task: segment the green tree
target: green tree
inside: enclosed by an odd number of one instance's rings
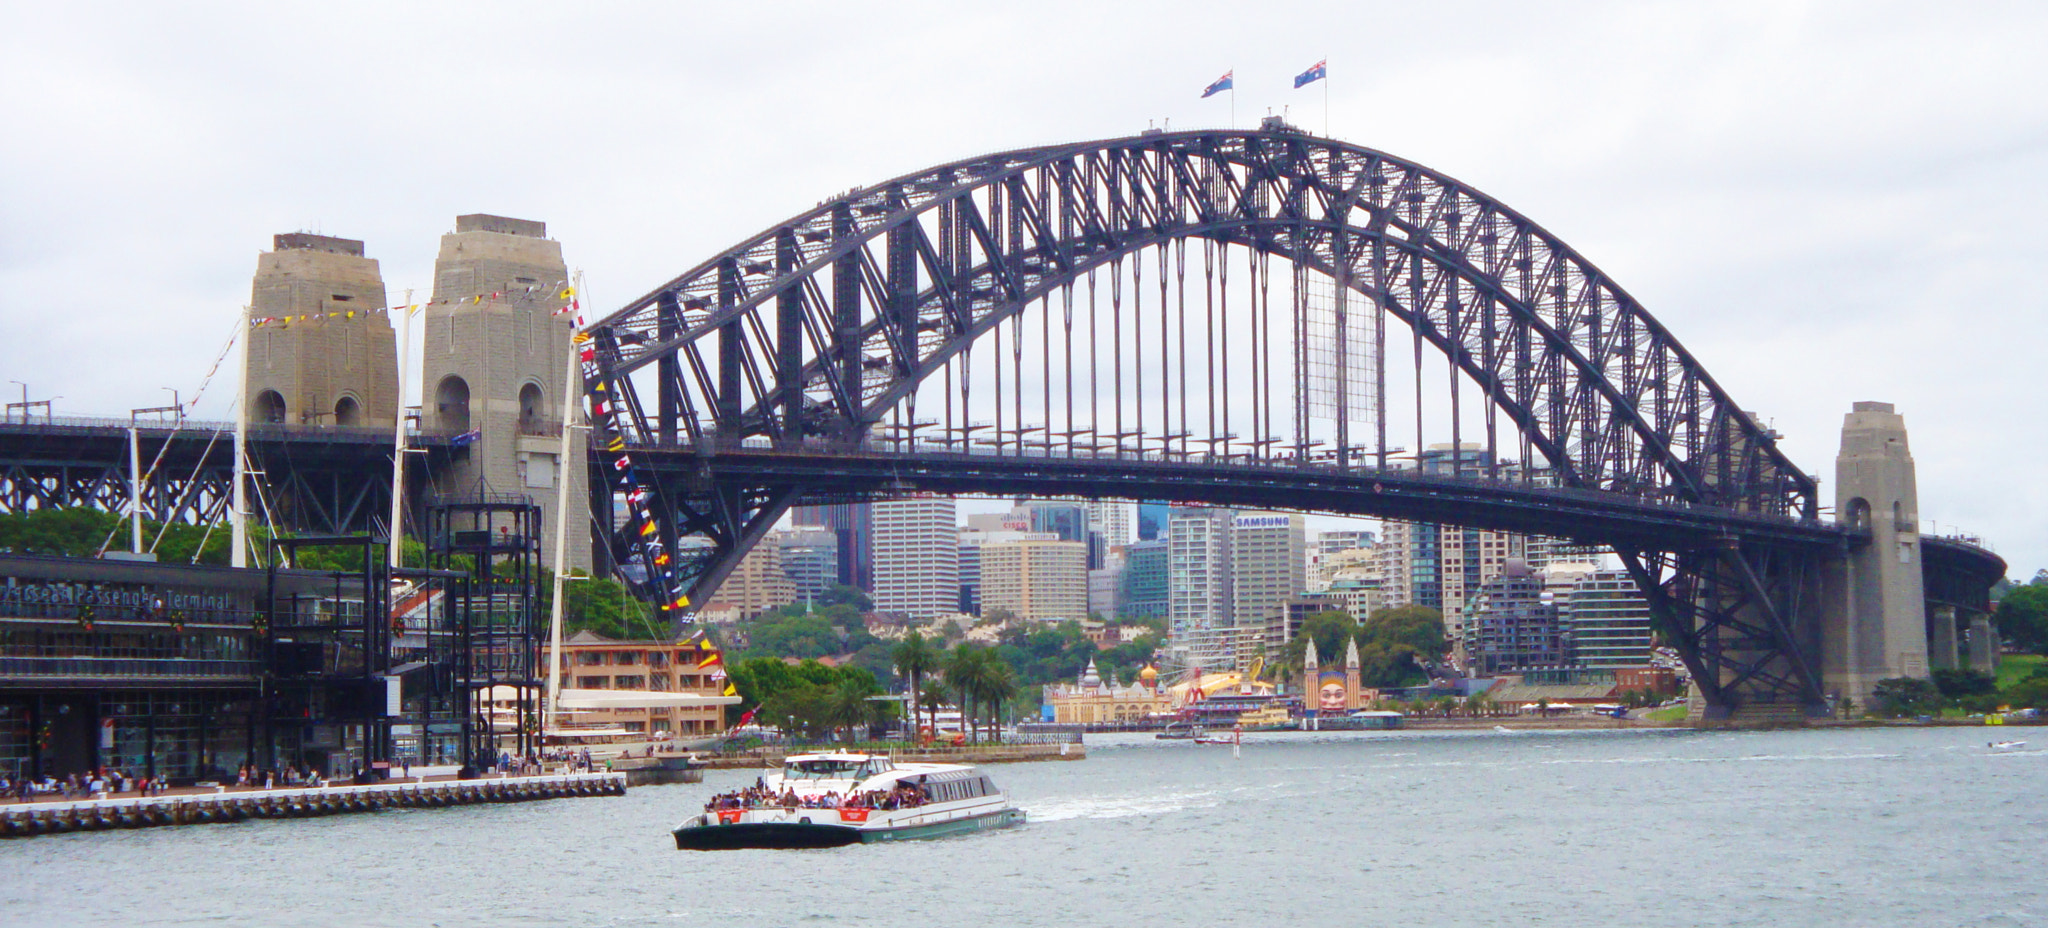
[[[2048,653],[2048,583],[2038,576],[2033,583],[2010,588],[1999,601],[1994,614],[1994,619],[2000,636],[2015,646],[2031,653]]]
[[[1934,713],[1939,707],[1939,692],[1931,681],[1919,678],[1901,677],[1880,680],[1872,690],[1873,709],[1875,713],[1892,717],[1914,716]]]
[[[871,611],[873,607],[872,599],[867,593],[856,587],[844,584],[833,583],[827,586],[820,594],[817,601],[818,605],[826,607],[841,605],[850,606],[857,612]]]
[[[1356,638],[1359,626],[1348,613],[1340,610],[1327,610],[1311,614],[1305,618],[1297,634],[1269,660],[1268,665],[1276,680],[1298,680],[1304,666],[1308,641],[1314,641],[1320,668],[1341,663],[1345,655],[1347,642]]]
[[[949,654],[944,665],[944,674],[949,688],[960,697],[964,725],[970,737],[977,740],[979,712],[993,701],[1000,701],[1001,679],[998,668],[1008,672],[1008,665],[995,656],[993,650],[964,643]]]
[[[821,721],[844,732],[846,744],[853,744],[859,731],[881,718],[881,704],[869,698],[881,692],[873,675],[864,672],[844,673],[835,686],[830,689],[822,707],[824,715]]]
[[[1432,661],[1445,650],[1445,630],[1441,612],[1428,606],[1408,605],[1377,610],[1361,625],[1360,635],[1362,640],[1377,640],[1386,643],[1390,648],[1404,646],[1412,652]]]
[[[913,728],[921,727],[916,712],[921,692],[921,683],[938,668],[941,657],[940,651],[930,645],[920,632],[913,631],[891,651],[891,659],[896,673],[907,682],[913,711]]]
[[[1017,695],[1018,690],[1015,672],[1011,665],[992,652],[984,652],[983,660],[985,665],[982,681],[981,699],[993,708],[990,714],[990,739],[1000,742],[1001,738],[1002,712],[1005,703]]]
[[[564,634],[569,635],[585,630],[614,639],[666,639],[671,633],[665,620],[656,618],[656,609],[632,595],[626,585],[610,578],[595,578],[577,569],[571,573],[569,581],[564,583]],[[541,607],[544,614],[552,614],[553,578],[544,572],[541,581]]]
[[[748,656],[814,658],[841,653],[842,639],[840,633],[821,615],[809,614],[782,618],[755,624],[750,631]]]
[[[1968,668],[1945,668],[1934,669],[1931,674],[1932,682],[1942,696],[1952,699],[1996,693],[1996,677],[1992,674]]]
[[[2030,708],[2048,710],[2048,662],[2036,667],[2030,675],[2017,681],[1999,694],[1999,701],[2015,708]]]

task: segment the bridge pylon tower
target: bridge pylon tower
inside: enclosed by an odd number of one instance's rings
[[[591,518],[581,509],[568,514],[557,513],[557,480],[568,480],[570,501],[587,500],[588,467],[580,454],[560,462],[561,402],[580,400],[580,386],[562,382],[570,350],[572,318],[559,310],[575,298],[558,241],[547,238],[545,223],[483,214],[457,216],[455,232],[443,235],[436,263],[433,297],[426,307],[422,345],[422,419],[426,427],[458,435],[452,461],[435,475],[439,493],[450,498],[481,498],[507,494],[528,498],[539,508],[549,538],[559,517],[568,519],[570,567],[591,567]],[[584,448],[580,435],[571,447]]]

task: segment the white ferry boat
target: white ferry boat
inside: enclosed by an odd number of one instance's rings
[[[932,837],[1019,824],[1026,818],[984,772],[968,764],[896,763],[886,756],[855,753],[817,753],[788,756],[780,773],[764,776],[757,786],[714,797],[703,813],[689,818],[673,831],[678,849],[709,850],[752,848],[816,848]]]

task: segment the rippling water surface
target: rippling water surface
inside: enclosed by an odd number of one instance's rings
[[[1920,729],[1756,733],[1626,732],[1263,736],[1241,752],[1137,736],[1091,739],[1087,761],[996,766],[991,771],[1032,818],[1022,829],[932,841],[811,851],[676,852],[667,831],[710,793],[753,779],[753,772],[713,771],[701,785],[634,788],[629,796],[44,838],[0,843],[0,925],[792,925],[830,923],[927,926],[1222,925],[1767,925],[2034,926],[2048,924],[2048,894],[2039,874],[2048,857],[2048,751],[1989,755],[1983,729]]]

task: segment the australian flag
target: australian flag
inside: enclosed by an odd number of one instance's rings
[[[1233,80],[1234,68],[1206,87],[1201,96],[1203,99],[1227,90],[1233,89],[1234,85]]]
[[[1317,63],[1294,78],[1294,87],[1297,89],[1315,81],[1323,79],[1327,76],[1326,59]]]

